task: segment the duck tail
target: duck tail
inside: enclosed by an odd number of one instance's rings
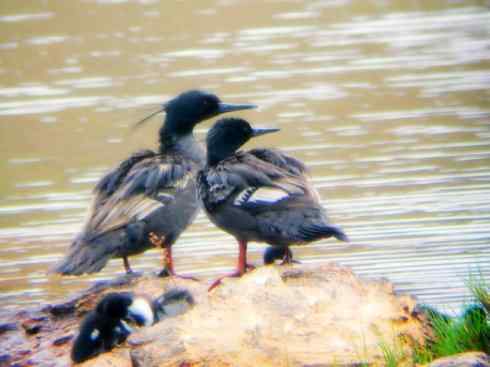
[[[323,224],[321,225],[312,225],[304,226],[300,228],[300,238],[305,241],[313,241],[318,240],[324,238],[335,237],[338,241],[349,242],[348,236],[344,233],[342,229],[336,226],[332,225]]]
[[[100,271],[107,263],[112,256],[114,255],[111,250],[112,247],[107,246],[103,243],[98,242],[88,242],[77,237],[71,245],[65,257],[50,270],[50,272],[65,275],[81,275],[85,273],[92,273]]]

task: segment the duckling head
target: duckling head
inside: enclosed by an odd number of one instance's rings
[[[208,151],[208,165],[214,165],[233,154],[242,146],[252,138],[279,131],[279,129],[273,128],[253,128],[246,120],[238,118],[226,118],[218,120],[213,127],[208,132],[206,140]]]

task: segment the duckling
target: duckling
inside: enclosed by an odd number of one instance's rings
[[[287,246],[281,246],[283,247],[275,246],[268,246],[264,252],[263,257],[263,263],[266,265],[274,264],[276,260],[282,260],[281,265],[286,264],[297,263],[301,263],[298,261],[293,259],[293,254],[291,249]]]
[[[183,289],[175,288],[166,292],[152,302],[152,308],[154,313],[154,317],[155,323],[160,321],[166,318],[173,317],[184,313],[195,304],[194,299],[188,290]]]
[[[172,317],[182,313],[194,305],[194,300],[191,294],[185,289],[172,289],[154,300],[141,296],[136,296],[131,292],[111,293],[104,296],[99,302],[93,311],[89,312],[81,323],[79,333],[74,342],[71,353],[71,358],[75,363],[79,363],[112,349],[126,340],[133,330],[129,323],[133,323],[139,326],[150,326],[168,317]]]
[[[119,344],[123,343],[132,331],[132,329],[127,322],[132,319],[139,325],[149,325],[153,324],[154,318],[151,306],[144,298],[136,298],[130,293],[110,293],[104,296],[93,311],[89,312],[80,325],[80,331],[74,342],[71,353],[72,360],[76,363],[80,363],[101,353],[110,350]]]
[[[182,233],[197,215],[199,207],[195,177],[198,171],[205,163],[205,151],[193,136],[193,129],[198,123],[223,113],[249,109],[257,107],[250,104],[224,104],[215,94],[193,90],[181,94],[163,105],[162,109],[152,114],[138,123],[143,123],[158,112],[166,112],[166,118],[160,130],[160,146],[158,151],[145,150],[135,153],[103,177],[95,187],[93,202],[83,229],[75,238],[64,259],[54,267],[54,271],[66,275],[78,275],[100,271],[110,259],[115,257],[122,258],[126,273],[132,273],[128,258],[156,246],[163,248],[163,269],[160,276],[175,275],[172,253],[172,246]]]
[[[279,151],[270,149],[256,149],[248,151],[237,151],[249,139],[278,131],[278,129],[264,129],[252,128],[248,122],[242,119],[230,118],[219,120],[210,130],[207,135],[207,163],[205,168],[198,173],[199,192],[206,214],[215,225],[234,236],[239,244],[239,256],[236,270],[228,276],[239,277],[252,267],[247,262],[247,244],[251,241],[264,242],[274,246],[288,247],[290,245],[300,245],[332,236],[341,241],[349,241],[346,235],[339,227],[329,224],[325,210],[320,204],[319,194],[311,184],[306,174],[306,168],[301,162]],[[221,277],[211,285],[210,290],[221,283]]]

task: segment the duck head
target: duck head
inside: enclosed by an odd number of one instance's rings
[[[237,118],[226,118],[218,121],[215,124],[208,132],[206,141],[207,145],[208,165],[215,165],[233,154],[242,146],[252,138],[279,131],[277,128],[253,128],[246,120]]]
[[[222,102],[219,97],[211,93],[198,90],[191,90],[182,93],[166,103],[162,105],[161,109],[151,114],[139,122],[134,126],[139,126],[146,121],[158,113],[165,112],[166,114],[165,122],[160,132],[161,138],[171,138],[177,136],[185,136],[191,134],[195,126],[199,123],[224,113],[250,109],[258,107],[252,104],[232,104]]]
[[[136,297],[130,293],[124,292],[122,293],[110,293],[103,298],[96,307],[96,313],[108,319],[127,321],[135,322],[139,326],[149,326],[153,324],[154,320],[154,314],[150,302],[142,297]]]

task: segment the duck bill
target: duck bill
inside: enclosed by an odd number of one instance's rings
[[[252,132],[252,136],[255,137],[263,135],[280,131],[280,129],[276,128],[254,128]]]
[[[253,109],[257,108],[257,106],[252,104],[237,104],[219,103],[218,108],[217,114],[221,114],[231,112],[244,110]]]

